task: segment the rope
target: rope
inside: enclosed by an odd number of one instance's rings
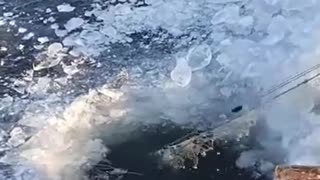
[[[314,71],[318,69],[320,69],[320,64],[318,64],[306,70],[291,77],[287,79],[281,83],[272,87],[267,91],[266,92],[262,97],[267,96],[280,89],[291,83],[296,80]],[[307,83],[311,80],[309,80],[305,83]],[[314,78],[316,77],[312,78],[312,81]],[[301,84],[306,84],[304,83],[303,83]]]

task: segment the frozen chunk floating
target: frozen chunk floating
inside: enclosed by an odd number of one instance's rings
[[[191,67],[192,71],[200,70],[201,69],[209,65],[211,61],[212,57],[212,52],[210,46],[207,45],[207,44],[204,44],[197,46],[189,50],[187,57],[188,65]]]
[[[27,34],[21,39],[24,40],[29,40],[34,37],[34,33],[31,32]]]
[[[188,64],[186,59],[184,58],[177,58],[176,62],[176,66],[171,73],[171,78],[178,86],[185,87],[190,83],[192,76],[192,70]]]
[[[28,135],[24,132],[22,128],[18,127],[14,128],[10,133],[10,139],[8,141],[9,146],[13,147],[17,147],[21,145],[25,142],[28,137]]]
[[[76,18],[72,18],[64,25],[67,31],[69,32],[76,29],[81,27],[84,23],[85,22],[82,18],[78,18],[78,17]]]
[[[65,3],[57,6],[57,10],[60,12],[70,12],[74,11],[75,7],[74,7],[69,4]]]
[[[50,68],[55,66],[59,64],[65,55],[63,52],[63,47],[61,43],[52,43],[48,48],[45,58],[38,64],[33,67],[34,70],[37,71],[44,69]]]
[[[51,44],[48,48],[48,51],[47,52],[48,56],[53,56],[57,54],[59,52],[63,50],[63,45],[60,43],[55,43]]]
[[[18,33],[23,33],[27,32],[27,29],[22,27],[21,27],[18,29]]]
[[[39,43],[43,44],[49,42],[49,38],[47,37],[40,37],[37,39]]]

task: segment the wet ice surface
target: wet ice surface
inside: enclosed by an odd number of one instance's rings
[[[151,0],[141,1],[75,1],[20,1],[0,3],[0,83],[1,138],[1,150],[8,153],[4,163],[17,162],[26,168],[12,167],[17,176],[32,176],[26,169],[33,168],[56,179],[74,174],[70,169],[79,170],[89,162],[96,163],[104,152],[94,149],[105,145],[100,143],[101,124],[113,123],[117,119],[123,118],[125,123],[156,124],[167,118],[180,125],[187,124],[200,129],[213,128],[226,120],[238,115],[231,112],[234,107],[240,106],[246,109],[258,106],[260,89],[265,89],[287,77],[315,64],[318,51],[316,30],[320,21],[317,9],[320,5],[318,1],[309,1],[301,5],[302,1],[284,0],[235,0],[197,1],[191,0],[155,1]],[[103,96],[109,88],[125,94],[115,107],[109,107],[110,94]],[[44,140],[37,134],[55,135],[57,139]],[[294,159],[302,151],[298,148],[288,157]],[[77,154],[72,151],[82,146],[87,147]],[[289,142],[295,135],[292,131],[287,137]],[[110,110],[109,114],[98,109],[103,108]],[[55,156],[65,157],[52,162]],[[58,137],[67,140],[62,144]],[[11,153],[17,150],[12,147],[18,147],[16,155]],[[125,130],[116,129],[126,135]],[[40,166],[39,158],[44,161]],[[26,145],[19,149],[27,140]],[[64,146],[70,147],[70,152]],[[33,141],[27,141],[33,137]]]

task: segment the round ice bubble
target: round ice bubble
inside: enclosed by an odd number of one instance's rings
[[[203,45],[199,45],[190,49],[187,56],[187,61],[189,66],[191,67],[192,71],[196,71],[202,69],[210,64],[212,57],[212,52],[210,46],[206,44],[201,44]]]
[[[173,82],[174,81],[178,86],[185,87],[190,83],[192,76],[192,70],[188,64],[186,59],[184,58],[177,58],[176,61],[176,66],[173,70],[170,75]]]

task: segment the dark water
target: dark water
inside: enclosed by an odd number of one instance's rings
[[[206,157],[200,157],[198,169],[188,168],[179,170],[164,166],[152,153],[153,153],[161,148],[165,145],[185,135],[190,131],[176,127],[152,127],[154,128],[149,128],[138,136],[118,145],[111,146],[112,151],[110,155],[108,155],[108,160],[111,161],[113,166],[123,168],[136,173],[125,175],[122,180],[201,180],[267,180],[268,178],[262,175],[256,176],[257,174],[248,169],[238,169],[235,164],[236,160],[239,156],[240,151],[236,150],[239,143],[229,143],[216,147],[214,151],[208,153]],[[98,172],[100,166],[103,166],[104,162],[101,162],[89,172],[92,180],[103,180],[103,178],[99,178],[99,174],[102,172]]]

